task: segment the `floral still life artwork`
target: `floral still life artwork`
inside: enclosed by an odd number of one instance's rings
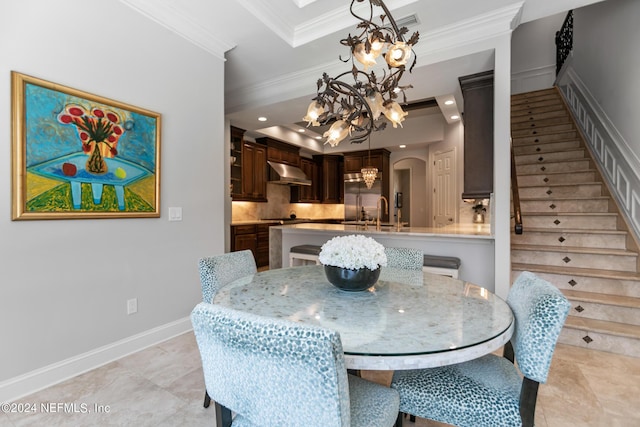
[[[128,217],[159,217],[160,164],[160,114],[18,73],[12,71],[13,179],[13,202],[12,219],[108,218]]]

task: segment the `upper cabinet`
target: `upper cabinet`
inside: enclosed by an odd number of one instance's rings
[[[312,186],[291,186],[291,193],[290,201],[293,203],[319,203],[321,200],[321,180],[320,176],[321,172],[321,167],[316,159],[311,159],[302,157],[300,160],[300,168],[304,173],[312,182]]]
[[[321,193],[321,203],[327,203],[338,204],[343,203],[344,193],[344,182],[343,177],[344,173],[343,168],[343,157],[336,155],[319,155],[314,157],[319,163],[321,167],[321,183],[320,187]]]
[[[242,165],[243,137],[245,130],[231,126],[230,129],[231,140],[230,155],[231,166],[230,175],[231,184],[230,189],[231,195],[234,200],[241,196],[242,196],[242,183],[243,179],[242,170]]]
[[[344,192],[343,183],[343,157],[339,155],[314,155],[313,159],[301,158],[300,168],[312,182],[312,186],[291,186],[291,203],[319,203],[336,204],[343,203]]]
[[[263,202],[267,201],[266,193],[267,175],[267,148],[261,144],[245,141],[243,144],[243,195],[237,200],[242,200]]]
[[[346,153],[344,156],[344,174],[355,173],[361,173],[362,167],[370,165],[376,167],[380,173],[389,172],[389,162],[390,152],[385,149],[370,150]]]
[[[300,167],[300,163],[301,159],[299,153],[299,148],[295,146],[267,137],[256,138],[256,142],[263,144],[267,147],[267,160],[279,163],[287,164],[293,166]]]
[[[463,116],[464,128],[464,189],[462,199],[470,199],[489,198],[493,190],[494,121],[494,71],[489,71],[458,78],[464,99],[464,112]]]
[[[264,145],[244,140],[244,130],[232,126],[230,129],[231,139],[231,170],[230,174],[231,184],[231,192],[232,200],[237,201],[246,201],[267,202],[266,194],[267,174],[266,164],[267,149]]]

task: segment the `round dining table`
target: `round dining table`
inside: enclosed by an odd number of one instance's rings
[[[367,291],[351,292],[340,290],[327,281],[322,264],[264,271],[236,280],[219,289],[214,298],[213,303],[259,315],[319,326],[338,331],[342,342],[346,367],[353,370],[397,370],[426,368],[453,364],[477,358],[497,350],[511,338],[514,326],[514,319],[511,309],[505,301],[486,289],[468,282],[426,272],[383,267],[377,283]]]

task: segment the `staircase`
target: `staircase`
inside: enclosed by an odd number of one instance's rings
[[[637,247],[615,205],[559,93],[554,88],[511,96],[511,126],[523,222],[524,234],[511,236],[512,275],[514,279],[522,271],[532,271],[557,286],[571,302],[572,308],[559,339],[561,343],[632,356],[640,357],[640,280]]]

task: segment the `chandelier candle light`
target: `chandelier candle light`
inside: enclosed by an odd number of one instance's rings
[[[418,43],[419,35],[416,31],[408,41],[403,37],[409,32],[406,27],[399,28],[382,0],[366,0],[369,4],[369,19],[359,16],[354,10],[354,5],[365,0],[351,0],[350,13],[360,21],[356,28],[360,35],[350,35],[339,43],[350,48],[350,56],[345,59],[339,58],[345,63],[351,61],[353,69],[331,78],[326,72],[317,83],[317,96],[313,99],[303,120],[307,121],[309,125],[318,126],[332,123],[331,128],[322,135],[327,138],[325,143],[335,147],[348,136],[352,143],[360,143],[367,139],[373,131],[383,130],[386,126],[383,116],[395,127],[401,125],[408,113],[403,110],[396,100],[401,92],[406,104],[406,97],[404,93],[411,85],[401,86],[400,81],[412,55],[413,61],[409,69],[410,72],[416,64],[416,57],[412,47]],[[370,67],[374,67],[385,49],[384,57],[387,67],[378,77],[373,70],[368,71]],[[379,16],[380,24],[374,23],[374,6],[381,8],[383,13]],[[353,78],[353,83],[344,81],[350,74]],[[357,63],[362,66],[363,70],[358,68]]]
[[[378,170],[377,168],[371,165],[370,144],[370,137],[369,140],[368,163],[361,169],[361,173],[363,177],[365,184],[368,189],[371,189],[375,180],[377,176]]]

